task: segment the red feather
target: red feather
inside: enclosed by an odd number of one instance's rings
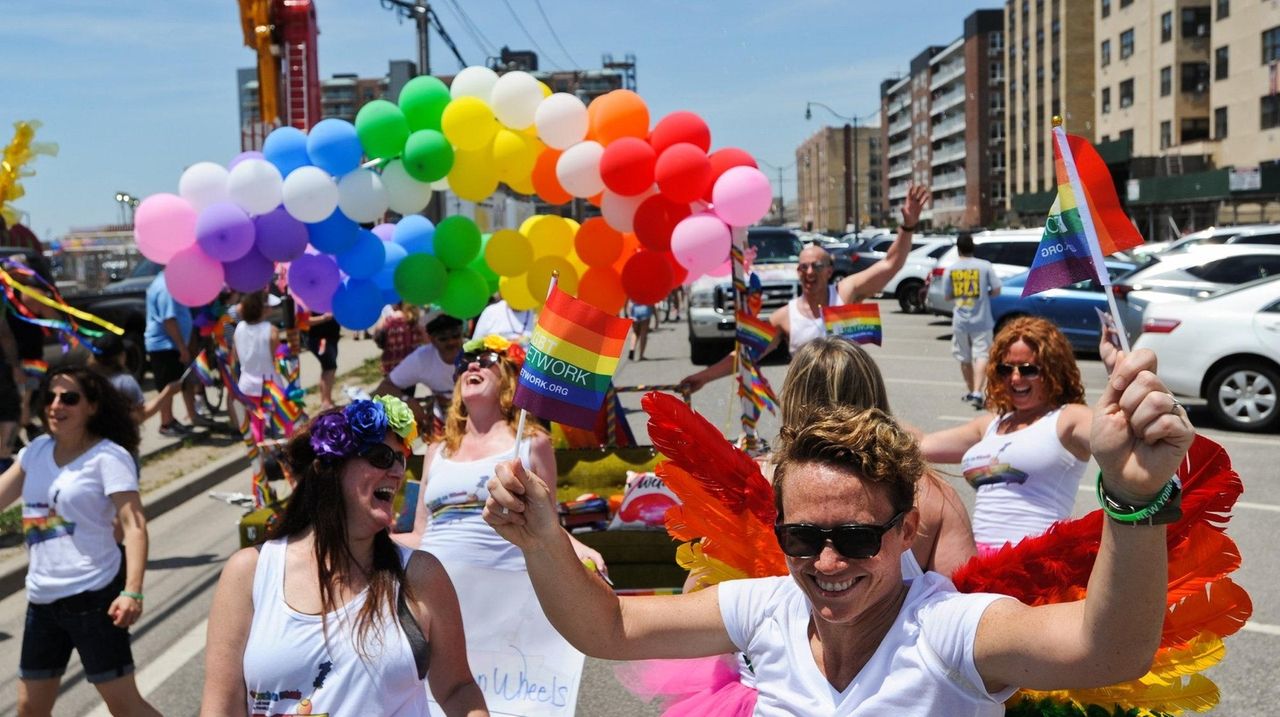
[[[1178,646],[1194,640],[1201,632],[1209,632],[1220,637],[1225,637],[1238,631],[1252,614],[1252,604],[1248,593],[1229,578],[1222,578],[1205,586],[1170,606],[1163,628],[1161,642],[1162,647]]]
[[[1229,519],[1231,509],[1243,491],[1243,485],[1238,475],[1232,468],[1229,456],[1221,445],[1201,435],[1197,435],[1178,474],[1183,483],[1182,508],[1183,518],[1170,531],[1170,546],[1176,533],[1183,532],[1187,526],[1198,523],[1207,524],[1219,531],[1224,530]]]
[[[1205,523],[1198,523],[1191,528],[1178,546],[1169,548],[1169,570],[1168,601],[1171,605],[1192,594],[1201,592],[1204,586],[1234,572],[1241,565],[1241,555],[1234,541],[1224,533]]]

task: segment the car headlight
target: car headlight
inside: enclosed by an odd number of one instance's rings
[[[689,303],[692,308],[710,308],[714,306],[714,290],[699,290],[691,293]]]

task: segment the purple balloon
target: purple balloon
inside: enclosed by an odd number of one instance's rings
[[[223,264],[226,284],[231,288],[237,291],[246,292],[256,291],[265,287],[274,275],[274,263],[255,249],[251,249],[247,254],[239,259]]]
[[[328,311],[320,306],[330,306],[333,294],[340,284],[341,278],[337,264],[332,256],[323,254],[309,254],[299,257],[291,263],[288,273],[288,283],[291,291],[314,311]]]
[[[309,236],[305,224],[292,217],[284,207],[278,207],[269,213],[257,216],[253,220],[256,232],[256,248],[265,258],[279,262],[290,262],[303,254],[307,246]]]
[[[243,210],[231,202],[217,202],[210,205],[200,212],[196,224],[196,232],[197,242],[206,255],[221,262],[229,262],[241,258],[253,247],[255,236],[254,223]]]
[[[227,165],[228,172],[241,162],[247,159],[266,159],[261,151],[250,150],[237,154]]]
[[[393,238],[395,227],[395,225],[390,223],[382,223],[373,227],[371,231],[380,239],[384,242],[391,242]]]

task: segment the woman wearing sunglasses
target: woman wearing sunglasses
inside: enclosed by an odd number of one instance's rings
[[[139,493],[138,476],[132,456],[138,450],[139,434],[126,401],[102,375],[81,366],[50,371],[42,389],[48,433],[33,440],[0,478],[0,509],[22,497],[23,528],[30,557],[26,582],[28,606],[19,666],[19,714],[50,715],[73,648],[80,656],[87,682],[94,685],[113,714],[159,715],[138,693],[128,631],[143,611],[143,582],[148,550],[148,536]],[[112,522],[118,517],[124,536],[123,550],[117,543]]]
[[[1097,405],[1091,447],[1102,469],[1100,487],[1107,500],[1123,506],[1106,522],[1086,599],[1072,603],[1034,607],[994,594],[961,594],[936,572],[904,580],[900,556],[916,539],[920,512],[913,506],[915,483],[925,467],[915,441],[879,410],[819,409],[778,452],[774,482],[779,544],[786,556],[789,577],[731,580],[698,592],[677,596],[621,598],[579,569],[548,502],[547,484],[514,461],[498,466],[484,518],[523,551],[539,599],[555,627],[586,654],[608,659],[692,658],[742,650],[755,668],[758,692],[756,715],[1002,715],[1003,701],[1018,687],[1042,690],[1103,685],[1144,675],[1160,642],[1167,577],[1164,523],[1177,509],[1174,475],[1193,439],[1193,430],[1154,373],[1155,355],[1143,350],[1121,361]]]
[[[451,580],[434,557],[396,545],[388,533],[394,518],[393,501],[404,476],[406,446],[417,434],[411,410],[399,399],[386,396],[324,411],[290,440],[286,455],[298,480],[285,512],[266,544],[234,553],[223,570],[210,613],[201,715],[300,714],[426,715],[424,680],[445,714],[472,717],[489,714],[467,663],[461,618]]]
[[[1084,401],[1084,387],[1069,343],[1054,323],[1040,317],[1023,317],[1010,321],[994,339],[987,370],[986,405],[992,410],[963,425],[923,436],[921,444],[925,458],[936,463],[960,463],[966,480],[977,490],[972,528],[980,550],[995,550],[1007,542],[1016,543],[1024,537],[1042,534],[1052,523],[1070,516],[1090,455],[1089,438],[1093,415]]]

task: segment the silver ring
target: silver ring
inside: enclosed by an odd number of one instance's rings
[[[500,512],[504,515],[508,515],[510,512],[508,507],[504,506],[503,506]]]
[[[1176,415],[1179,408],[1184,408],[1182,404],[1178,401],[1171,395],[1170,395],[1172,402],[1169,412]]]

